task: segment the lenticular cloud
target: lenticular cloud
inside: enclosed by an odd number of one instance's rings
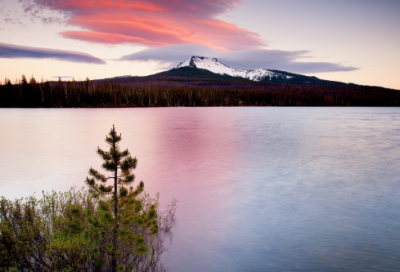
[[[265,44],[256,33],[240,28],[233,24],[214,18],[232,8],[241,0],[151,0],[145,1],[127,0],[34,0],[37,5],[64,12],[69,15],[68,24],[84,29],[79,31],[74,30],[62,32],[62,37],[96,43],[118,44],[123,43],[132,43],[155,47],[176,44],[197,44],[218,50],[226,51],[250,49]]]
[[[70,51],[53,49],[24,46],[9,44],[0,42],[0,58],[23,58],[46,59],[52,59],[68,61],[73,62],[87,63],[96,64],[105,64],[107,63],[103,60],[95,57],[91,55],[79,52]]]
[[[167,68],[173,68],[186,59],[194,55],[212,58],[216,58],[231,68],[248,69],[274,69],[298,73],[311,73],[356,71],[358,68],[350,66],[345,66],[339,63],[319,62],[304,62],[299,60],[310,57],[310,51],[289,51],[275,50],[257,49],[229,52],[223,52],[198,45],[184,44],[186,45],[173,45],[157,48],[148,48],[144,50],[127,56],[123,56],[120,60],[125,61],[148,61],[152,60],[167,64]]]

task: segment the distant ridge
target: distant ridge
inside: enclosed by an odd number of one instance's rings
[[[322,80],[316,77],[312,77],[273,69],[257,69],[247,70],[228,67],[216,58],[210,58],[202,56],[192,56],[179,64],[176,69],[170,70],[171,71],[185,67],[189,67],[206,70],[219,75],[227,75],[233,77],[247,79],[253,81],[284,83],[292,84],[330,86],[340,86],[355,85],[341,82]]]
[[[243,78],[237,77],[233,77],[229,75],[223,74],[217,74],[205,69],[199,69],[194,67],[188,66],[184,66],[186,67],[175,68],[168,71],[161,72],[153,75],[147,76],[147,78],[171,77],[181,77],[188,78],[194,80],[198,80],[219,81],[241,81],[250,82],[250,80]]]
[[[339,82],[320,79],[314,76],[308,76],[279,70],[269,69],[252,69],[248,70],[244,69],[231,68],[220,61],[216,58],[210,58],[202,56],[192,56],[178,64],[177,67],[170,70],[147,76],[128,76],[130,75],[101,79],[97,81],[102,82],[111,81],[126,84],[134,82],[142,82],[149,80],[175,82],[180,82],[191,85],[197,85],[218,86],[230,84],[234,82],[250,83],[252,82],[256,84],[261,83],[277,83],[295,85],[305,85],[313,87],[349,87],[353,89],[359,87],[367,89],[375,88],[379,88],[383,90],[395,90],[376,86],[370,86]]]
[[[178,65],[177,68],[186,67],[191,67],[201,69],[205,69],[214,73],[218,74],[222,74],[229,75],[235,77],[239,77],[247,79],[254,81],[263,81],[267,78],[277,78],[288,79],[292,76],[281,74],[281,73],[265,69],[246,70],[242,69],[231,68],[221,62],[215,58],[210,59],[210,58],[198,56],[192,56]]]
[[[253,81],[234,74],[229,75],[225,72],[229,67],[220,63],[215,59],[211,59],[211,63],[207,63],[204,58],[197,57],[181,63],[179,67],[171,70],[148,76],[124,76],[95,80],[78,81],[72,80],[68,82],[56,81],[37,82],[34,78],[27,82],[24,76],[20,82],[12,84],[9,80],[0,85],[0,107],[9,108],[52,108],[67,107],[71,108],[102,107],[183,107],[246,106],[331,106],[337,107],[350,106],[391,106],[400,107],[400,91],[381,87],[365,86],[320,80],[316,78],[298,75],[282,71],[270,70],[267,71],[282,75],[286,82],[277,83],[269,81]],[[221,70],[218,74],[199,67],[203,67],[212,70],[216,67]],[[278,78],[274,76],[268,76],[268,80]]]

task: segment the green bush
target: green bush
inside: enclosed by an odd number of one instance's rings
[[[88,191],[71,189],[70,191],[62,193],[43,193],[43,197],[39,200],[33,196],[28,198],[11,201],[2,197],[0,203],[0,267],[5,271],[12,269],[16,271],[108,271],[112,269],[112,256],[116,253],[118,264],[118,269],[123,268],[122,271],[153,271],[162,270],[159,260],[163,251],[162,243],[158,238],[157,210],[158,200],[151,197],[147,194],[143,194],[132,201],[121,201],[120,207],[123,212],[119,219],[115,219],[110,211],[114,204],[112,200],[100,200],[93,197]],[[113,245],[113,231],[117,221],[121,222],[119,229],[117,248]]]
[[[107,177],[90,167],[89,174],[93,177],[85,179],[90,189],[77,191],[73,189],[67,192],[60,192],[44,193],[40,200],[33,196],[23,199],[12,201],[2,197],[0,203],[0,271],[164,271],[159,259],[163,252],[162,241],[158,235],[160,231],[167,231],[171,229],[176,207],[176,200],[171,203],[163,213],[158,214],[158,195],[154,199],[144,192],[144,183],[140,182],[136,188],[126,186],[134,182],[134,176],[132,170],[136,168],[137,159],[131,157],[128,150],[120,151],[118,146],[121,136],[117,135],[114,126],[105,141],[111,146],[109,151],[98,150],[98,154],[104,159],[103,168],[113,173],[112,177]],[[108,179],[113,180],[114,185],[106,186]]]

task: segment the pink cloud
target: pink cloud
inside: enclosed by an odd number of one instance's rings
[[[145,11],[161,11],[165,10],[161,7],[158,7],[153,4],[147,4],[142,1],[132,1],[120,0],[116,1],[106,0],[36,0],[35,3],[44,6],[46,6],[52,9],[66,11],[72,11],[76,13],[85,13],[90,10],[91,14],[93,11],[94,13],[103,12],[108,9],[119,10],[128,11],[126,10]]]
[[[118,34],[107,33],[88,31],[67,31],[59,33],[65,38],[80,40],[84,40],[89,42],[98,43],[116,44],[125,43],[138,43],[146,45],[153,47],[163,45],[161,44],[156,44],[148,40],[136,37]]]
[[[176,44],[197,44],[224,51],[249,49],[265,44],[256,33],[240,28],[233,24],[215,19],[215,17],[233,8],[241,0],[150,0],[144,1],[126,0],[35,0],[36,4],[67,13],[71,17],[66,21],[69,25],[81,27],[84,31],[67,31],[60,34],[64,37],[96,43],[106,43],[110,44],[129,43],[141,44],[153,47]]]

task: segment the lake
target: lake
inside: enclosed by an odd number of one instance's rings
[[[289,108],[255,107],[219,108],[144,108],[122,109],[0,109],[0,195],[13,199],[34,194],[40,196],[42,191],[64,191],[74,186],[82,188],[90,166],[100,170],[101,161],[96,152],[97,147],[106,148],[105,137],[113,124],[122,135],[121,148],[127,148],[139,161],[135,172],[137,181],[144,180],[146,190],[153,196],[159,191],[162,206],[174,198],[179,201],[175,224],[170,235],[164,237],[168,250],[163,257],[169,271],[183,272],[222,271],[400,271],[400,108]]]

